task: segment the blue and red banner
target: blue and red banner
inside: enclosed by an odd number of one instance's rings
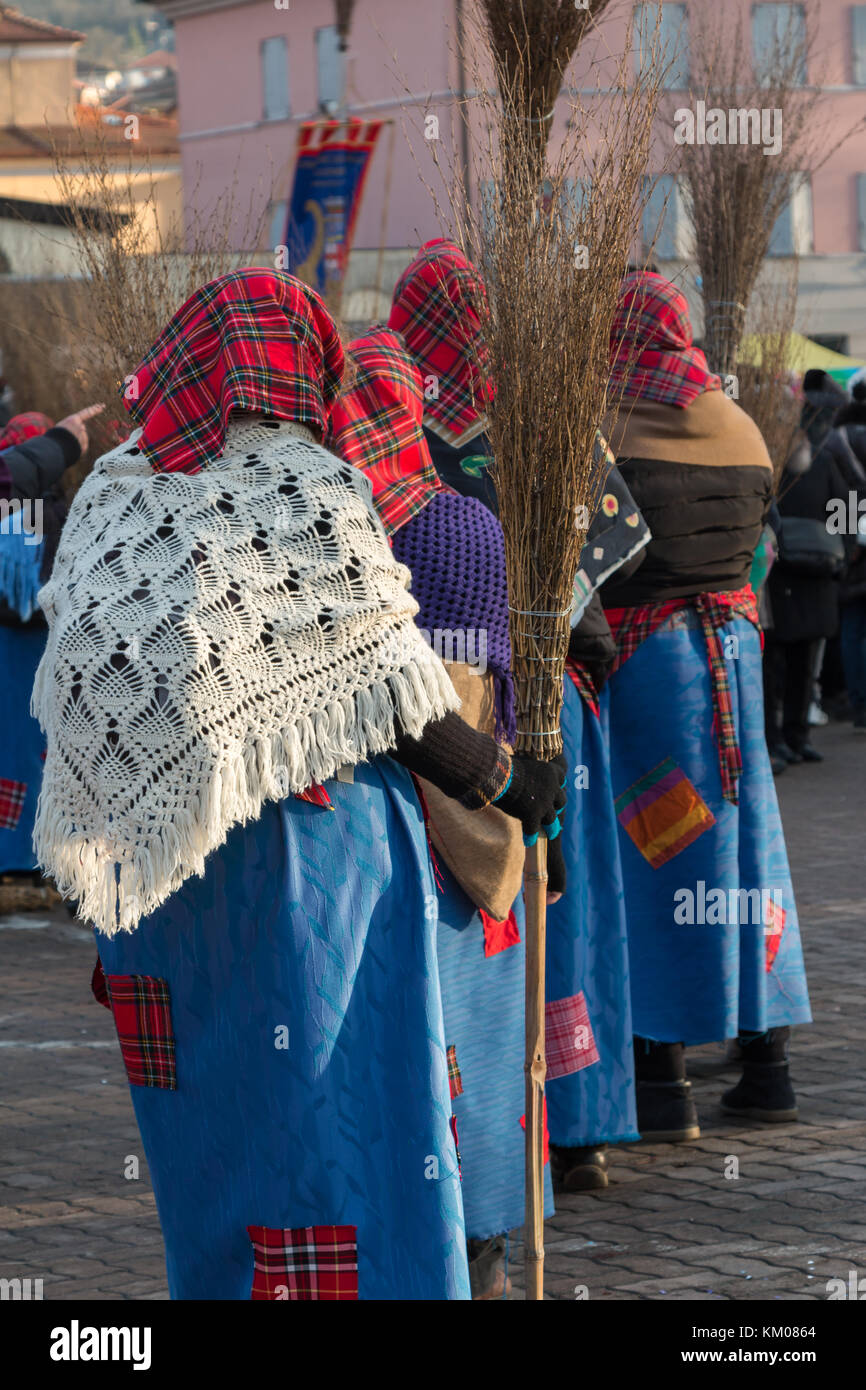
[[[384,122],[380,119],[366,121],[352,118],[345,121],[304,122],[299,129],[297,159],[288,216],[285,244],[288,248],[289,271],[322,292],[329,283],[340,280],[345,270],[370,158]]]

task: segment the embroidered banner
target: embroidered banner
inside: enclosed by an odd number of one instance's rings
[[[324,292],[328,285],[341,280],[347,263],[370,157],[375,146],[384,121],[351,118],[347,121],[302,122],[299,128],[296,167],[289,205],[285,244],[288,249],[289,264],[285,268],[320,292]]]

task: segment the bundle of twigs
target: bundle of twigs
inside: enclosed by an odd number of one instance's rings
[[[473,51],[493,68],[496,98],[479,97],[474,124],[487,131],[478,170],[479,181],[492,191],[480,217],[464,207],[455,209],[463,244],[478,247],[489,297],[482,313],[485,353],[478,366],[494,391],[489,409],[489,432],[509,578],[512,644],[518,708],[518,750],[547,760],[562,751],[560,717],[574,575],[602,478],[595,458],[596,427],[617,408],[609,390],[609,332],[636,232],[659,74],[651,62],[635,79],[629,49],[606,70],[599,93],[567,92],[560,105],[567,122],[554,154],[548,152],[546,115],[562,86],[566,62],[603,2],[586,11],[552,0],[484,0],[486,26]],[[544,1077],[544,985],[546,842],[543,837],[527,851],[525,878],[526,932],[527,1219],[525,1233],[527,1298],[542,1297],[543,1253],[542,1129]],[[483,78],[474,85],[483,94],[490,86]]]
[[[177,308],[200,285],[250,260],[250,251],[262,243],[262,206],[241,205],[231,183],[210,207],[195,212],[198,202],[193,188],[187,225],[182,227],[163,194],[160,173],[133,140],[110,141],[106,128],[83,118],[53,149],[57,195],[66,212],[66,228],[83,278],[25,287],[28,312],[0,314],[0,336],[7,374],[20,409],[41,409],[54,418],[93,401],[106,402],[106,413],[92,421],[90,459],[119,442],[129,428],[117,387],[143,356]],[[84,460],[69,470],[64,483],[77,487],[90,464]]]
[[[736,375],[740,405],[758,426],[772,460],[777,484],[794,446],[799,427],[800,403],[793,388],[791,364],[791,344],[797,310],[798,264],[796,259],[759,283],[751,299],[746,329],[759,345],[759,361],[738,363]]]
[[[679,151],[684,190],[694,229],[695,255],[702,281],[706,354],[713,370],[724,375],[736,373],[737,347],[745,330],[748,306],[776,224],[799,182],[820,167],[854,130],[828,129],[823,90],[816,68],[817,10],[813,0],[790,8],[789,23],[779,26],[774,41],[749,64],[751,17],[738,7],[734,16],[714,0],[696,0],[689,12],[690,107],[696,112],[699,99],[708,111],[723,112],[726,140],[719,142],[714,129],[712,142],[684,143]],[[765,148],[774,149],[774,131],[780,148],[767,154]]]
[[[560,94],[568,66],[585,35],[611,4],[611,0],[588,0],[578,7],[573,0],[483,0],[482,6],[488,44],[493,56],[499,92],[506,95],[510,121],[502,127],[501,134],[505,145],[510,143],[513,128],[516,157],[530,162],[530,175],[535,178],[543,167],[557,99]]]
[[[540,184],[530,154],[537,133],[525,119],[528,69],[535,51],[533,36],[512,31],[504,54],[491,47],[500,103],[492,113],[484,170],[494,189],[488,216],[471,227],[481,258],[489,298],[483,319],[486,360],[479,365],[493,387],[489,429],[509,573],[515,670],[520,703],[518,750],[549,758],[562,750],[559,720],[573,578],[600,480],[594,462],[595,432],[602,418],[617,411],[609,386],[609,333],[637,226],[652,114],[657,95],[657,75],[650,65],[632,81],[629,55],[622,57],[614,97],[567,94],[569,123],[558,152],[546,155]],[[501,32],[501,7],[492,0],[487,7],[498,15],[496,34]],[[551,25],[562,7],[551,0],[547,23]],[[539,17],[546,6],[535,0],[526,7]]]

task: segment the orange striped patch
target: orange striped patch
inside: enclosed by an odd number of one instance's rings
[[[695,787],[670,756],[617,797],[615,805],[617,817],[639,851],[653,868],[658,868],[676,856],[715,823],[715,818]]]

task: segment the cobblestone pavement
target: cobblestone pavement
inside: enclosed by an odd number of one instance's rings
[[[694,1049],[688,1055],[703,1131],[701,1141],[686,1145],[631,1145],[613,1151],[610,1188],[601,1193],[561,1198],[546,1231],[546,1296],[567,1300],[584,1288],[589,1299],[824,1299],[828,1278],[866,1273],[866,1095],[862,1062],[866,1043],[864,917],[866,746],[846,725],[832,725],[815,733],[826,762],[788,770],[778,782],[803,927],[815,1023],[795,1033],[792,1071],[801,1107],[799,1124],[749,1127],[718,1114],[718,1096],[734,1075],[721,1070],[722,1048]],[[166,1299],[162,1238],[110,1014],[92,1000],[88,982],[94,959],[92,938],[61,911],[0,918],[0,1201],[0,1277],[42,1278],[45,1299]],[[514,1297],[520,1298],[519,1240],[511,1244]],[[725,1178],[730,1156],[738,1160],[739,1178]],[[134,1157],[140,1163],[140,1177],[127,1178]]]

